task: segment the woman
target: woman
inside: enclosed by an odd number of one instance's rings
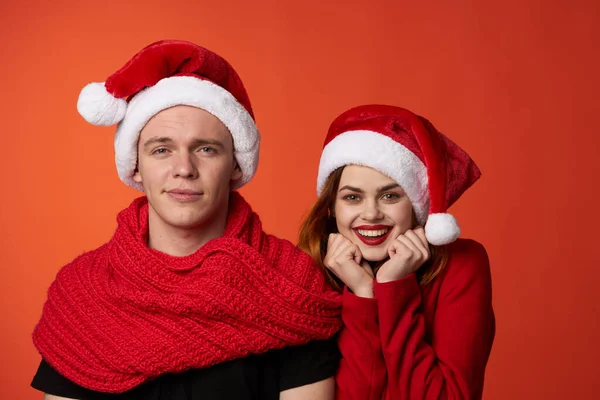
[[[345,325],[339,337],[339,344],[343,357],[336,379],[336,397],[342,399],[479,399],[482,395],[485,369],[495,333],[495,319],[491,302],[491,282],[489,262],[484,247],[475,241],[458,238],[460,231],[455,219],[445,211],[480,177],[480,171],[465,152],[434,128],[431,123],[407,110],[392,106],[368,105],[354,108],[341,114],[332,124],[325,142],[318,173],[318,199],[303,225],[300,236],[300,246],[311,255],[317,264],[330,273],[330,278],[343,292],[342,318]]]

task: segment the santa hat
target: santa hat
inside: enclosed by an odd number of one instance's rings
[[[250,101],[240,78],[229,62],[212,52],[188,41],[158,41],[143,49],[103,83],[90,83],[81,91],[77,105],[78,110],[85,120],[95,125],[107,126],[118,123],[114,141],[117,170],[121,180],[136,189],[143,190],[142,185],[132,180],[137,164],[137,147],[139,134],[149,120],[158,112],[177,105],[194,106],[207,111],[219,119],[229,130],[233,138],[235,157],[243,174],[241,179],[233,183],[235,188],[239,188],[251,180],[257,170],[259,151],[260,135],[255,123]]]
[[[446,211],[481,175],[480,171],[468,154],[444,135],[437,131],[429,121],[407,110],[398,107],[381,105],[365,105],[348,110],[342,114],[332,123],[325,141],[318,172],[317,191],[320,194],[329,175],[340,167],[351,164],[370,167],[388,176],[399,184],[406,193],[411,202],[419,224],[424,225],[427,239],[432,245],[442,245],[451,243],[459,237],[460,231],[456,219]]]

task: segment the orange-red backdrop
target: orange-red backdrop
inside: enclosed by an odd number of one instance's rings
[[[0,110],[2,128],[0,166],[1,294],[0,399],[36,399],[41,395],[28,387],[40,359],[30,340],[50,283],[61,265],[108,240],[115,227],[115,216],[137,193],[121,184],[115,172],[112,143],[114,128],[96,128],[85,123],[74,108],[80,87],[93,80],[101,81],[146,44],[165,37],[191,40],[219,52],[233,64],[246,83],[264,139],[258,176],[243,192],[261,215],[267,230],[295,241],[300,218],[315,198],[315,180],[322,139],[331,120],[345,109],[361,103],[378,102],[405,106],[423,114],[472,154],[485,176],[454,208],[466,235],[484,242],[491,256],[498,330],[487,373],[485,399],[596,399],[600,388],[597,379],[599,296],[598,215],[598,127],[600,80],[600,2],[592,0],[510,0],[501,2],[461,1],[444,2],[384,1],[163,1],[33,1],[3,0],[0,6]]]

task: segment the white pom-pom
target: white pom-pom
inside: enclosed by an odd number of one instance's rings
[[[444,213],[429,214],[425,227],[425,234],[428,242],[434,245],[445,245],[454,242],[459,237],[461,232],[455,217],[450,214]]]
[[[127,103],[125,99],[116,98],[109,93],[106,89],[104,83],[90,83],[83,88],[79,96],[77,107],[79,113],[86,121],[92,124],[102,126],[108,126],[113,125],[121,121],[125,116],[127,108]]]

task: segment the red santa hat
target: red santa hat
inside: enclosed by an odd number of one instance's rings
[[[80,94],[77,105],[78,110],[85,120],[95,125],[107,126],[118,123],[114,141],[117,170],[121,181],[141,191],[143,187],[132,179],[137,166],[137,145],[140,132],[149,120],[158,112],[177,105],[194,106],[207,111],[219,119],[229,130],[233,138],[235,157],[243,174],[242,178],[234,183],[234,188],[239,188],[251,180],[257,170],[260,141],[260,135],[255,123],[250,101],[240,77],[227,61],[213,52],[189,42],[168,40],[156,42],[143,49],[104,82],[90,84],[84,87]]]
[[[325,141],[318,172],[317,191],[320,194],[329,175],[340,167],[347,165],[358,165],[370,167],[388,176],[399,184],[406,193],[411,202],[419,224],[424,226],[427,239],[431,244],[442,245],[451,243],[459,237],[460,231],[457,221],[447,210],[464,192],[479,179],[481,173],[469,155],[444,135],[437,131],[429,121],[403,108],[381,105],[365,105],[348,110],[335,119],[330,128]]]

